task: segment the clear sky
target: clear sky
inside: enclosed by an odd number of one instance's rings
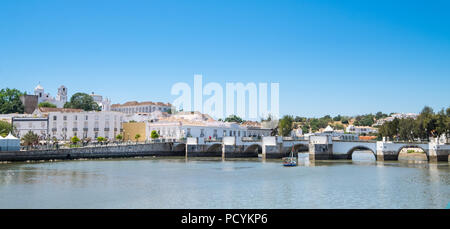
[[[343,115],[351,115],[378,112],[419,112],[425,104],[437,109],[450,106],[450,1],[362,1],[356,0],[316,1],[244,1],[219,0],[197,1],[155,1],[33,0],[0,0],[0,88],[10,87],[31,93],[38,82],[54,97],[60,84],[67,86],[70,94],[80,91],[105,95],[118,104],[130,100],[171,102],[177,97],[169,95],[172,85],[177,82],[186,82],[193,85],[193,74],[202,74],[205,82],[217,82],[225,86],[225,82],[280,82],[280,113],[304,116]]]

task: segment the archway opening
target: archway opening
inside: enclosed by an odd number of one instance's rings
[[[370,148],[363,146],[358,146],[353,148],[346,154],[348,155],[348,159],[357,162],[375,162],[376,160],[376,154]]]
[[[175,152],[185,152],[186,150],[186,144],[179,144],[177,145],[173,148],[174,153]]]
[[[253,144],[246,148],[245,152],[247,153],[251,153],[256,152],[254,153],[262,154],[262,147],[258,144]]]
[[[428,162],[428,157],[426,151],[422,148],[421,147],[412,145],[413,146],[405,146],[400,149],[398,153],[398,160],[402,162],[415,163],[424,163]]]
[[[214,144],[210,146],[209,146],[207,150],[207,152],[220,153],[222,152],[222,144]]]
[[[296,144],[298,145],[294,145],[293,150],[293,152],[297,154],[298,158],[298,163],[309,163],[309,145],[305,144]],[[292,150],[292,149],[293,148],[289,149],[289,153]]]

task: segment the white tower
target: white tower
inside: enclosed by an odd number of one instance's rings
[[[60,103],[65,104],[67,101],[67,88],[63,85],[58,88],[58,92],[56,98],[56,100],[62,102]]]
[[[39,99],[40,99],[44,97],[44,91],[43,87],[39,84],[35,87],[34,92],[36,96],[37,94],[38,98]]]

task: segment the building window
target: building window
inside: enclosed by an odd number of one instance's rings
[[[67,120],[67,116],[63,116],[63,120],[66,121]]]
[[[53,120],[56,121],[57,120],[57,116],[53,116]]]

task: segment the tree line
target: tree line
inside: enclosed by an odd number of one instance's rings
[[[425,106],[422,110],[419,115],[416,119],[411,118],[401,119],[396,118],[390,122],[386,122],[379,127],[379,137],[388,137],[393,140],[411,141],[416,140],[424,140],[426,141],[430,138],[434,138],[442,136],[444,134],[448,137],[450,134],[450,106],[446,110],[442,109],[435,113],[431,107]]]
[[[24,106],[19,96],[26,95],[26,92],[22,92],[17,89],[4,88],[0,90],[0,114],[20,113],[20,114],[24,113]],[[76,93],[71,96],[70,100],[64,104],[64,108],[69,108],[82,109],[86,111],[100,111],[101,107],[97,104],[89,94],[85,93]],[[38,103],[38,107],[57,107],[53,104],[48,102],[43,102],[39,104]]]

